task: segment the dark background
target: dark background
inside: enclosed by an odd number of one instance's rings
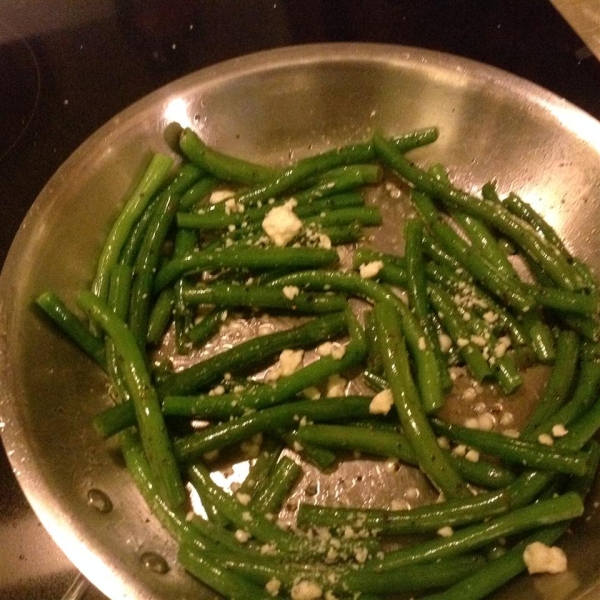
[[[600,64],[548,0],[98,0],[89,3],[64,0],[2,0],[0,12],[0,267],[23,217],[48,179],[80,143],[112,116],[146,94],[190,72],[233,57],[269,48],[327,41],[376,42],[417,46],[456,54],[494,65],[540,84],[600,119]],[[0,455],[0,599],[61,598],[77,573],[41,528],[18,487],[3,451]],[[85,598],[96,600],[103,596],[91,589]]]

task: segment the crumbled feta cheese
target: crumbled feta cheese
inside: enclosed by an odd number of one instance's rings
[[[318,246],[324,249],[331,249],[332,245],[331,239],[327,235],[322,233],[318,233]]]
[[[283,291],[283,295],[290,301],[294,299],[300,292],[299,288],[296,286],[284,286]]]
[[[448,537],[452,536],[454,532],[451,526],[446,526],[441,528],[436,532],[442,537]]]
[[[418,339],[418,348],[420,351],[424,351],[427,347],[427,343],[425,338],[426,337],[422,336]]]
[[[450,443],[447,437],[443,436],[441,436],[437,438],[437,440],[438,446],[443,449],[449,449],[450,447]]]
[[[371,261],[373,262],[365,263],[361,264],[359,268],[360,276],[363,278],[372,278],[376,276],[383,267],[383,261]]]
[[[552,436],[556,438],[561,437],[567,435],[568,431],[563,424],[557,424],[553,426],[552,431]]]
[[[238,493],[237,492],[236,497],[239,502],[245,506],[249,504],[251,500],[251,496],[249,494],[243,493]]]
[[[482,336],[478,335],[475,335],[471,336],[471,341],[476,345],[480,347],[485,347],[487,343],[487,340]]]
[[[410,508],[410,506],[406,500],[404,499],[392,499],[391,504],[390,506],[392,510],[406,510]]]
[[[538,438],[538,442],[541,444],[549,446],[553,445],[553,439],[551,435],[547,434],[540,434]]]
[[[302,363],[304,352],[302,349],[297,350],[285,349],[280,355],[279,362],[280,360],[279,369],[280,375],[285,376],[289,376],[297,370]]]
[[[494,416],[489,413],[484,413],[479,415],[477,419],[478,423],[478,429],[485,431],[490,431],[494,428],[495,420]]]
[[[514,421],[514,415],[510,412],[504,412],[500,418],[500,425],[505,426],[511,425]]]
[[[239,543],[247,543],[251,537],[249,533],[243,530],[239,529],[235,531],[235,537]]]
[[[505,436],[511,438],[516,439],[520,437],[520,433],[518,430],[514,429],[506,429],[501,433]]]
[[[347,383],[346,379],[337,374],[334,374],[328,378],[327,385],[327,397],[335,397],[344,395]]]
[[[452,338],[446,334],[440,334],[438,337],[440,345],[440,347],[443,353],[447,353],[452,347]]]
[[[304,390],[303,393],[304,396],[311,400],[316,400],[320,398],[321,397],[321,393],[318,388],[314,387],[309,387]]]
[[[491,324],[495,323],[498,319],[498,315],[492,311],[488,311],[482,315],[484,319],[487,323]]]
[[[277,596],[279,593],[281,586],[281,581],[275,578],[273,578],[267,582],[265,586],[265,590],[272,596]]]
[[[322,597],[323,589],[315,582],[307,580],[302,580],[294,584],[291,590],[291,596],[292,600],[317,600]]]
[[[406,490],[405,494],[404,494],[406,499],[410,501],[414,501],[418,499],[420,495],[420,493],[419,489],[415,487],[411,487]]]
[[[469,340],[465,338],[460,338],[457,340],[457,344],[459,348],[462,348],[468,345],[469,344]]]
[[[389,389],[385,389],[377,394],[373,397],[369,406],[369,412],[372,414],[388,414],[394,402],[392,394]]]
[[[242,517],[243,521],[247,522],[251,522],[253,518],[252,519],[252,514],[248,511],[246,511],[242,513]]]
[[[467,451],[467,447],[463,444],[459,444],[453,449],[452,454],[456,456],[463,457],[466,455]]]
[[[368,550],[364,547],[360,547],[355,550],[354,557],[357,563],[361,564],[365,563],[368,557]]]
[[[234,192],[231,190],[216,190],[210,195],[209,200],[209,204],[217,204],[234,196]]]
[[[469,418],[464,421],[464,426],[470,429],[478,429],[479,427],[479,423],[477,418]]]
[[[567,570],[567,559],[565,554],[561,548],[555,546],[550,547],[540,542],[533,542],[526,547],[523,553],[523,558],[529,574],[542,573],[559,573]]]
[[[479,452],[473,449],[471,449],[466,452],[465,457],[468,461],[475,463],[478,462],[480,457]]]
[[[278,206],[271,209],[266,215],[262,223],[262,227],[265,232],[277,246],[285,246],[299,233],[302,228],[302,222],[293,211],[293,206],[288,202],[282,206]]]
[[[474,400],[477,396],[477,394],[474,388],[470,387],[464,390],[462,395],[463,399],[467,401],[471,401]]]

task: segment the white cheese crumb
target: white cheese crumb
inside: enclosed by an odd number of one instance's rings
[[[318,235],[318,246],[324,249],[331,249],[332,245],[331,239],[326,234],[320,233]]]
[[[372,414],[388,414],[394,402],[392,394],[389,389],[385,389],[377,394],[373,397],[369,406],[369,412]]]
[[[477,396],[477,394],[474,388],[470,387],[464,390],[462,395],[463,399],[467,401],[471,401],[474,400]]]
[[[452,536],[454,532],[452,528],[450,526],[446,526],[441,528],[436,532],[442,537],[448,537]]]
[[[337,374],[334,374],[328,378],[327,385],[327,397],[335,397],[344,395],[347,383],[346,379]]]
[[[553,445],[553,439],[551,435],[547,434],[543,434],[539,435],[538,440],[539,443],[544,445],[549,446]]]
[[[406,510],[410,508],[410,506],[406,500],[404,499],[392,499],[391,504],[390,506],[392,510]]]
[[[466,455],[467,451],[467,447],[463,444],[459,444],[453,449],[452,454],[456,456],[463,457]]]
[[[361,564],[365,563],[368,557],[368,550],[364,547],[358,547],[355,552],[354,557],[357,563]]]
[[[248,542],[250,538],[250,534],[244,530],[238,529],[235,533],[235,537],[237,541],[243,544]]]
[[[526,547],[523,553],[523,559],[530,574],[541,573],[559,573],[567,570],[567,559],[563,550],[556,546],[550,547],[540,542],[533,542]]]
[[[242,513],[242,517],[243,521],[247,522],[251,522],[253,520],[252,515],[249,511],[246,511]]]
[[[479,427],[479,423],[477,418],[469,418],[465,420],[463,425],[468,428],[471,429],[478,429]]]
[[[231,198],[234,196],[234,192],[231,190],[217,190],[213,192],[209,198],[209,204],[217,204],[223,201]]]
[[[443,353],[447,353],[452,347],[452,338],[446,334],[441,334],[438,336],[441,350]]]
[[[292,600],[317,600],[322,597],[322,588],[315,582],[307,580],[301,580],[294,585],[291,590],[291,596]]]
[[[411,487],[406,490],[405,494],[405,498],[410,501],[414,501],[418,499],[420,495],[420,493],[419,489],[415,487]]]
[[[311,400],[317,400],[321,397],[321,393],[318,388],[314,387],[309,387],[304,390],[303,393],[304,396]]]
[[[483,314],[484,319],[487,323],[491,324],[495,323],[498,319],[498,315],[492,311],[489,311]]]
[[[249,494],[243,493],[238,493],[237,492],[236,497],[239,502],[245,506],[249,504],[251,500],[251,496]]]
[[[514,415],[510,412],[504,412],[500,418],[500,425],[505,426],[511,425],[514,421]]]
[[[514,429],[506,429],[501,433],[505,436],[511,438],[516,439],[520,437],[520,433],[518,430]]]
[[[420,351],[424,351],[427,347],[427,343],[425,338],[426,337],[422,336],[418,339],[418,348]]]
[[[262,227],[265,232],[277,246],[284,247],[299,233],[302,228],[302,222],[293,211],[293,206],[288,202],[282,206],[278,206],[271,209],[266,215],[262,223]]]
[[[298,287],[296,286],[284,286],[283,290],[283,294],[287,299],[291,301],[292,300],[298,295],[300,291]]]
[[[557,424],[553,426],[552,431],[552,436],[556,438],[561,437],[567,435],[568,431],[563,424]]]
[[[271,580],[267,582],[265,586],[265,590],[271,595],[276,597],[279,593],[281,586],[281,581],[275,578],[272,578]]]
[[[460,338],[457,340],[457,344],[459,348],[462,348],[468,345],[469,344],[469,340],[464,338]]]
[[[383,267],[383,261],[371,261],[373,262],[365,263],[361,264],[359,268],[360,276],[363,278],[372,278],[376,276]]]
[[[443,449],[449,449],[450,447],[450,443],[447,437],[443,436],[441,436],[437,438],[437,440],[438,446]]]
[[[276,544],[272,543],[267,543],[263,545],[262,545],[260,549],[260,553],[267,556],[276,554],[277,548]]]
[[[473,449],[471,449],[466,452],[465,457],[468,461],[475,463],[478,462],[480,457],[479,452]]]
[[[288,376],[294,373],[299,368],[302,363],[304,352],[302,349],[297,350],[287,349],[280,354],[279,362],[280,360],[279,369],[280,376]]]

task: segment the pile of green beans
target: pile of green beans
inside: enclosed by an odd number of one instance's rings
[[[94,428],[103,438],[117,437],[128,471],[156,518],[180,545],[178,560],[189,573],[226,598],[356,599],[377,600],[403,593],[440,600],[483,598],[527,569],[522,553],[531,542],[555,543],[574,519],[580,518],[600,460],[600,446],[592,438],[600,427],[600,328],[598,287],[590,269],[571,254],[556,232],[513,191],[503,197],[489,181],[478,197],[455,186],[441,164],[422,169],[405,156],[409,150],[435,142],[439,132],[433,127],[391,139],[382,136],[305,158],[281,170],[229,155],[207,145],[190,128],[181,131],[179,165],[173,157],[157,154],[125,202],[100,254],[91,288],[75,298],[79,314],[50,290],[39,295],[34,305],[105,372],[112,384],[112,405],[95,417]],[[318,504],[318,489],[308,493],[306,466],[329,471],[357,453],[418,468],[439,501],[406,508]],[[468,374],[474,396],[482,386],[496,387],[509,399],[524,383],[528,366],[543,365],[549,374],[537,404],[519,432],[502,430],[501,421],[489,413],[460,423],[453,415],[452,403],[474,401],[454,394],[456,372]],[[406,244],[397,254],[378,250],[379,209],[371,200],[393,182],[402,188],[394,197],[411,209],[402,230]],[[211,467],[244,460],[249,468],[245,479],[222,490],[211,477]],[[190,485],[201,499],[204,515],[186,514]],[[157,350],[177,364],[185,355],[181,369],[155,359]],[[344,245],[353,262],[341,264],[338,245]],[[227,326],[237,332],[232,343],[219,333]],[[300,502],[294,518],[287,511]]]

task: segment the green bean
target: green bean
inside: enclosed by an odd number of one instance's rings
[[[345,146],[314,156],[300,160],[272,180],[254,188],[239,197],[239,201],[246,204],[252,204],[275,197],[287,192],[308,178],[322,173],[330,169],[345,165],[369,161],[374,157],[374,146],[370,143],[364,143]],[[426,129],[394,139],[390,142],[400,153],[434,141],[437,137],[438,133],[436,129]]]
[[[249,533],[257,539],[266,543],[276,544],[278,550],[307,557],[327,555],[331,542],[312,541],[308,538],[301,538],[281,529],[264,515],[250,507],[242,504],[222,491],[219,487],[214,484],[206,467],[199,463],[189,469],[190,482],[197,488],[204,488],[219,510],[240,529]],[[377,542],[373,540],[360,540],[356,542],[346,542],[346,550],[351,551],[358,548],[371,549],[377,547]]]
[[[541,434],[550,432],[554,425],[562,425],[566,426],[586,412],[596,400],[598,392],[600,389],[600,363],[593,361],[585,361],[580,366],[577,382],[572,398],[553,414],[549,415],[539,426],[534,429],[531,437],[536,437]]]
[[[363,418],[369,415],[370,398],[358,397],[346,397],[337,399],[333,398],[324,399],[319,402],[308,400],[272,407],[213,426],[201,431],[174,441],[174,448],[179,461],[189,462],[208,452],[237,443],[258,433],[293,427],[305,416],[307,420],[318,421],[329,421],[342,418],[347,419]]]
[[[159,197],[154,213],[147,230],[134,265],[130,307],[128,323],[131,331],[141,348],[145,347],[148,333],[148,322],[152,298],[152,291],[155,273],[158,265],[163,245],[179,204],[179,197],[166,192]]]
[[[588,456],[584,453],[578,453],[566,451],[543,445],[537,442],[520,439],[513,439],[495,432],[485,432],[445,422],[435,417],[432,421],[432,428],[439,434],[461,442],[477,449],[487,454],[497,456],[506,462],[540,470],[546,470],[580,476],[584,475],[588,468]]]
[[[342,311],[346,308],[347,304],[346,298],[340,295],[324,294],[313,294],[300,292],[296,289],[287,290],[283,287],[279,288],[256,285],[248,286],[240,284],[216,283],[208,286],[199,287],[187,285],[183,285],[182,298],[186,305],[211,304],[226,308],[239,307],[280,309],[295,312],[312,314]]]
[[[556,359],[549,378],[546,383],[542,397],[535,407],[526,425],[522,431],[522,437],[526,439],[539,425],[558,410],[564,403],[575,379],[580,347],[580,340],[576,333],[568,330],[563,330],[557,335],[556,352]]]
[[[186,496],[171,447],[156,392],[146,368],[145,361],[133,336],[124,322],[120,319],[95,296],[85,291],[80,293],[77,299],[78,304],[94,322],[101,326],[110,337],[121,360],[122,372],[130,392],[135,411],[138,428],[146,456],[159,489],[165,500],[172,506],[178,506],[183,502]]]
[[[297,429],[296,431],[276,432],[286,444],[299,454],[307,461],[317,467],[320,471],[324,471],[328,469],[336,462],[337,458],[335,453],[327,449],[321,447],[308,444],[300,444]]]
[[[276,269],[286,266],[288,268],[313,268],[331,265],[338,261],[337,251],[333,250],[310,248],[269,248],[247,247],[242,248],[232,247],[214,251],[199,251],[188,254],[181,258],[176,258],[167,263],[157,274],[155,284],[155,291],[159,291],[175,280],[183,275],[196,273],[206,269],[215,269],[228,268],[261,270]]]
[[[195,552],[186,544],[182,544],[179,549],[177,559],[186,570],[212,589],[232,600],[271,600],[272,596],[263,588],[257,586],[241,576],[221,566],[218,559],[212,559],[208,553]]]
[[[107,297],[111,269],[118,261],[122,248],[137,220],[141,215],[155,192],[164,181],[173,163],[173,159],[161,154],[155,154],[152,159],[144,175],[134,190],[130,195],[112,228],[108,236],[100,256],[95,277],[92,286],[93,293],[105,301]]]
[[[386,377],[390,385],[396,407],[404,433],[424,472],[448,497],[464,496],[470,494],[464,483],[441,450],[427,420],[411,374],[407,351],[397,318],[397,313],[393,304],[384,301],[376,304],[373,310]]]
[[[372,207],[350,207],[348,208],[341,208],[329,211],[324,214],[308,218],[304,220],[307,226],[315,226],[324,227],[346,225],[357,223],[363,226],[376,226],[381,224],[381,214],[378,208]]]
[[[435,355],[420,325],[406,305],[390,290],[377,282],[353,274],[329,271],[302,271],[279,277],[271,281],[269,285],[298,285],[306,286],[311,289],[323,289],[347,293],[374,302],[385,300],[393,304],[399,315],[402,323],[402,329],[412,356],[415,361],[419,390],[422,397],[428,397],[432,405],[436,405],[440,403],[436,398],[443,396],[440,373]]]
[[[318,318],[297,327],[247,340],[229,349],[197,363],[183,370],[166,376],[159,384],[159,389],[162,395],[184,394],[193,392],[207,386],[226,373],[241,369],[246,370],[252,367],[263,363],[271,357],[285,349],[309,346],[334,337],[344,329],[346,323],[344,313],[333,313]]]
[[[369,429],[365,431],[366,427],[354,426],[330,425],[308,425],[297,430],[300,443],[310,443],[320,447],[353,451],[389,458],[397,458],[412,466],[418,466],[418,461],[406,438],[396,431]],[[459,475],[472,484],[491,489],[497,489],[512,483],[515,479],[515,475],[506,468],[481,460],[475,463],[461,457],[455,456],[444,450],[443,452],[454,467]]]
[[[418,319],[434,351],[439,367],[443,387],[446,391],[452,388],[452,382],[448,372],[446,360],[442,353],[438,336],[431,321],[431,308],[428,296],[427,281],[424,266],[424,261],[422,249],[423,225],[419,219],[409,219],[405,225],[405,234],[406,246],[405,251],[407,270],[407,284],[409,300],[409,305]],[[426,412],[432,412],[439,409],[441,405],[432,405],[427,397],[422,398]],[[442,401],[440,397],[434,400]]]
[[[598,310],[599,306],[597,293],[569,292],[571,291],[555,288],[531,285],[526,287],[539,305],[553,310],[558,311],[576,314],[581,316],[593,318],[598,316]]]
[[[159,295],[151,311],[148,322],[148,328],[146,342],[152,345],[158,345],[161,341],[170,321],[172,319],[175,302],[175,290],[166,287]]]
[[[360,598],[364,598],[366,593],[390,594],[396,594],[400,592],[414,592],[427,589],[442,588],[455,584],[482,567],[483,557],[467,555],[432,563],[409,565],[397,570],[381,572],[361,572],[360,586],[355,587],[354,590],[361,593]]]
[[[349,526],[359,529],[376,530],[382,535],[388,536],[434,532],[446,526],[460,526],[474,523],[507,512],[509,508],[508,495],[503,491],[484,494],[401,510],[348,508],[313,505],[301,503],[297,515],[298,525],[303,528],[316,527],[342,528]]]
[[[470,339],[470,335],[468,327],[465,321],[461,317],[451,298],[447,292],[440,287],[434,284],[430,284],[429,288],[429,292],[432,303],[444,327],[457,346],[459,354],[466,364],[473,377],[478,381],[482,381],[492,376],[492,371],[488,362],[483,356],[481,351]]]
[[[558,249],[546,239],[539,236],[534,228],[525,221],[516,217],[503,206],[474,196],[446,185],[410,163],[402,154],[398,152],[384,139],[377,133],[373,138],[373,142],[380,157],[385,163],[419,189],[468,214],[478,218],[504,235],[520,247],[549,274],[559,287],[574,290],[582,287],[581,279]]]
[[[241,484],[236,493],[253,496],[256,490],[268,476],[272,468],[279,458],[282,448],[282,444],[277,441],[270,439],[264,441],[260,453],[253,463],[250,467],[247,476]]]
[[[600,342],[600,325],[597,319],[592,319],[570,314],[561,314],[559,318],[567,327],[574,330],[587,340],[593,342]]]
[[[478,253],[466,242],[448,225],[442,221],[433,204],[427,196],[417,191],[413,191],[412,200],[433,234],[447,252],[453,255],[485,289],[518,311],[526,312],[531,309],[534,304],[533,298],[527,293],[520,281],[508,278],[484,257]]]
[[[395,254],[379,251],[361,246],[361,247],[356,248],[353,258],[353,266],[357,267],[362,264],[379,260],[383,262],[391,265],[403,271],[406,269],[406,258]]]
[[[43,293],[36,298],[35,303],[60,329],[67,337],[89,356],[97,362],[102,368],[106,368],[106,360],[104,344],[102,339],[93,334],[54,292],[49,291]]]
[[[218,179],[232,181],[245,184],[252,184],[270,180],[277,172],[273,169],[224,154],[208,146],[200,139],[196,133],[189,128],[185,128],[181,133],[179,143],[180,148],[189,160]]]
[[[182,195],[180,203],[180,211],[187,211],[192,209],[201,201],[205,198],[216,188],[218,181],[212,177],[203,177],[192,186]]]
[[[338,246],[346,244],[351,244],[359,241],[362,237],[362,231],[360,225],[355,223],[350,225],[335,226],[319,227],[319,232],[328,238],[332,246]]]
[[[282,456],[279,461],[275,464],[272,471],[269,475],[257,489],[249,505],[252,509],[265,514],[276,514],[280,511],[282,503],[302,475],[303,471],[301,466],[292,459],[286,456]]]
[[[223,322],[224,311],[214,309],[202,317],[201,321],[189,327],[189,328],[186,332],[186,336],[192,344],[198,345],[202,344],[216,334],[219,330]]]
[[[531,543],[538,541],[550,546],[566,531],[567,525],[560,524],[542,528],[506,552],[498,558],[490,561],[479,567],[475,572],[461,580],[445,591],[422,597],[422,600],[482,600],[522,572],[526,569],[523,557],[523,553],[526,547]]]
[[[461,264],[454,256],[447,252],[427,230],[424,230],[423,235],[423,253],[433,261],[450,269],[454,270],[462,268]]]
[[[584,508],[581,498],[575,492],[568,492],[560,496],[540,501],[536,503],[493,518],[486,522],[469,526],[454,532],[450,537],[430,540],[391,552],[381,559],[373,559],[367,562],[363,568],[367,573],[397,569],[409,564],[416,564],[459,555],[482,547],[499,538],[515,535],[521,532],[565,521],[582,515]],[[361,569],[349,573],[341,578],[340,583],[346,584],[350,590],[360,584]]]

